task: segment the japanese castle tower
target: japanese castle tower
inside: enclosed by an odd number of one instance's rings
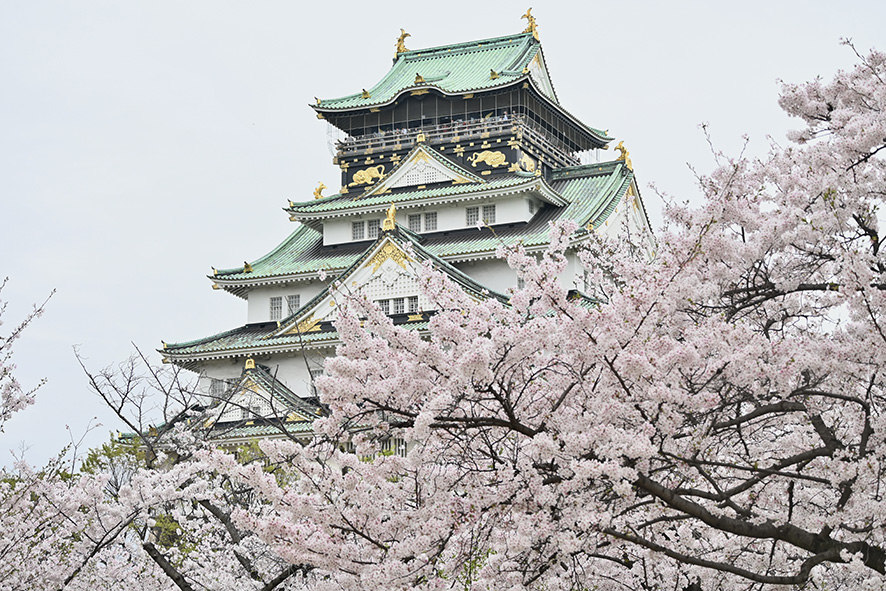
[[[527,10],[528,27],[521,34],[419,50],[407,49],[402,29],[391,70],[376,84],[346,97],[316,101],[311,107],[341,135],[333,161],[341,171],[341,187],[325,196],[322,182],[310,200],[289,203],[286,209],[295,230],[269,253],[243,265],[214,271],[211,286],[247,300],[247,323],[205,338],[163,346],[163,360],[200,374],[200,389],[219,401],[206,425],[232,441],[279,433],[280,424],[293,434],[310,434],[312,418],[323,413],[311,384],[339,342],[334,325],[336,304],[331,281],[365,291],[396,323],[424,331],[433,312],[417,283],[417,268],[427,260],[476,297],[498,297],[506,302],[510,290],[519,288],[516,272],[494,255],[499,244],[521,241],[528,251],[543,251],[549,243],[549,222],[569,219],[580,226],[571,239],[577,249],[591,233],[624,234],[650,254],[654,244],[627,151],[619,143],[620,157],[607,162],[580,163],[614,140],[605,132],[584,124],[561,106],[548,73],[534,18]],[[586,275],[573,251],[562,281],[566,287],[587,293]]]

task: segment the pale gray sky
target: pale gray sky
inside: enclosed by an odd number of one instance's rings
[[[414,49],[521,32],[526,5],[464,1],[428,3],[337,1],[299,7],[295,2],[171,1],[0,2],[0,275],[11,279],[1,298],[10,302],[3,332],[54,288],[58,289],[44,317],[31,327],[16,348],[17,373],[27,385],[48,377],[35,406],[15,417],[0,436],[0,463],[24,441],[31,461],[40,463],[70,440],[64,425],[80,436],[93,416],[105,424],[87,438],[99,444],[116,425],[88,389],[71,350],[76,344],[96,369],[127,358],[133,342],[149,352],[165,341],[191,340],[242,324],[246,318],[245,301],[210,289],[210,266],[232,267],[265,254],[293,229],[282,209],[289,200],[307,200],[319,180],[335,188],[339,177],[326,146],[326,126],[307,105],[315,97],[332,98],[370,87],[389,69],[400,26],[412,34],[407,46]],[[856,59],[838,39],[852,37],[859,49],[885,48],[886,2],[666,2],[532,1],[544,52],[561,104],[588,124],[607,130],[629,148],[651,218],[658,223],[660,204],[649,182],[680,198],[697,198],[688,161],[704,172],[713,166],[699,123],[708,122],[717,147],[736,152],[747,132],[755,154],[767,150],[767,135],[783,144],[785,131],[796,126],[777,108],[777,78],[798,82],[853,66]]]

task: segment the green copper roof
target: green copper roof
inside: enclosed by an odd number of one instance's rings
[[[292,348],[324,342],[336,342],[339,336],[335,329],[274,337],[278,329],[277,322],[264,322],[244,326],[208,337],[184,343],[168,344],[160,353],[185,367],[189,365],[184,359],[188,357],[227,356],[243,356],[255,353],[259,350]],[[411,330],[427,330],[429,321],[419,321],[406,324]]]
[[[564,207],[547,206],[527,223],[495,228],[496,238],[489,229],[466,228],[461,230],[421,235],[421,245],[427,252],[445,259],[454,259],[474,253],[494,251],[501,242],[521,240],[526,246],[541,246],[548,242],[548,221],[571,220],[583,227],[590,223],[597,227],[605,222],[629,187],[634,175],[620,160],[596,164],[562,168],[555,171],[547,184],[569,204]],[[321,231],[302,225],[270,253],[252,263],[252,272],[245,273],[242,267],[218,271],[210,277],[244,298],[246,286],[253,283],[317,272],[321,269],[330,273],[338,273],[351,266],[365,251],[369,243],[363,242],[324,246]],[[439,191],[464,190],[468,193],[495,186],[506,188],[526,182],[527,177],[515,176],[482,184],[443,186]],[[436,195],[437,189],[382,194],[368,199],[381,199],[378,203],[383,204]],[[320,206],[327,199],[331,210],[355,203],[341,195],[303,204]]]
[[[396,204],[417,200],[425,201],[430,199],[470,194],[485,190],[497,190],[524,184],[532,180],[532,175],[503,175],[483,183],[474,183],[452,184],[417,190],[395,191],[384,193],[352,194],[354,193],[332,195],[323,199],[293,204],[287,211],[297,216],[342,211],[374,206],[387,207],[392,202]]]
[[[320,111],[362,108],[389,103],[403,91],[409,89],[435,88],[447,94],[465,93],[505,86],[528,76],[522,72],[541,49],[530,32],[517,35],[404,52],[399,54],[391,70],[376,84],[367,90],[370,97],[364,97],[362,92],[336,99],[322,100],[312,107]],[[424,82],[415,83],[417,74],[423,78]],[[495,78],[490,74],[496,72]]]

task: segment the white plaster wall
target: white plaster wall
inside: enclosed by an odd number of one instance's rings
[[[282,285],[277,285],[255,288],[248,293],[248,306],[247,323],[265,322],[270,320],[270,298],[276,296],[283,296],[283,317],[286,317],[289,313],[285,299],[286,295],[300,295],[301,306],[305,304],[326,286],[320,281],[304,281]]]
[[[524,194],[515,194],[509,196],[461,202],[452,206],[429,205],[407,206],[398,208],[397,217],[400,224],[407,226],[408,215],[432,212],[437,212],[437,231],[448,231],[466,228],[466,208],[492,204],[496,204],[496,225],[529,221],[533,214],[529,214],[529,203],[531,198]],[[353,216],[328,220],[323,225],[324,245],[350,243],[352,234],[351,223],[355,221],[367,221],[373,219],[381,219],[378,213],[361,216]]]
[[[517,281],[516,271],[510,268],[504,260],[498,259],[485,259],[485,260],[457,263],[453,265],[479,283],[495,291],[506,294],[508,290],[516,287]]]

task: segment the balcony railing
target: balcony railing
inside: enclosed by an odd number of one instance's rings
[[[578,164],[578,159],[559,142],[551,141],[546,133],[532,120],[519,115],[457,121],[408,129],[404,128],[377,132],[357,137],[349,137],[335,143],[339,157],[387,151],[413,147],[420,132],[424,134],[426,143],[431,145],[489,138],[516,132],[520,128],[525,137],[555,153],[560,154],[567,163]]]

